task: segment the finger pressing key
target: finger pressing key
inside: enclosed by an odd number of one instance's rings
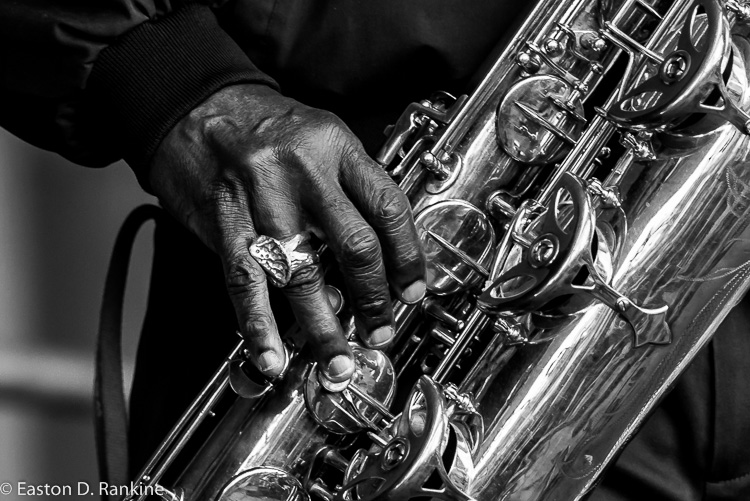
[[[399,293],[401,301],[410,304],[420,301],[424,296],[426,290],[425,277],[425,260],[408,199],[382,168],[363,154],[349,158],[348,167],[344,170],[342,183],[363,216],[372,226],[379,236],[386,262],[386,269],[390,284]]]
[[[283,346],[270,306],[265,272],[249,254],[248,245],[256,237],[252,221],[244,206],[238,203],[238,207],[225,207],[231,216],[220,218],[220,240],[218,248],[224,269],[226,287],[236,313],[241,333],[246,341],[253,360],[257,368],[268,377],[278,376],[283,370],[285,356]]]
[[[317,263],[317,255],[312,249],[305,234],[298,233],[290,237],[279,240],[267,237],[258,237],[265,242],[265,253],[260,245],[251,245],[251,254],[273,279],[273,283],[282,288],[291,305],[298,323],[303,331],[307,333],[313,356],[323,370],[323,374],[332,384],[347,382],[355,370],[351,351],[324,287],[321,268]]]
[[[284,292],[290,302],[298,323],[309,336],[313,356],[321,368],[323,376],[332,384],[325,386],[329,389],[334,389],[337,383],[346,383],[353,373],[355,368],[351,351],[340,324],[331,305],[324,286],[320,265],[311,265],[297,271],[288,285],[284,288]]]
[[[393,336],[393,314],[380,245],[375,231],[370,227],[350,201],[340,191],[333,195],[336,199],[333,203],[327,204],[322,212],[320,220],[324,230],[329,237],[329,244],[333,250],[342,271],[351,299],[354,316],[360,338],[371,348],[382,348],[390,342]]]

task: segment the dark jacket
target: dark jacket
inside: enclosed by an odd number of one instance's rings
[[[339,114],[367,144],[377,144],[375,126],[393,121],[407,103],[438,89],[465,93],[469,78],[528,2],[505,0],[237,0],[209,2],[214,6],[181,0],[1,0],[0,5],[0,125],[29,142],[88,166],[102,166],[124,156],[142,177],[159,142],[175,122],[213,92],[231,83],[256,82],[280,87],[284,94]],[[591,500],[638,499],[678,499],[745,500],[750,496],[750,455],[747,448],[750,369],[749,300],[746,296],[742,308],[734,309],[709,351],[705,349],[613,469]],[[227,331],[226,341],[234,343],[231,306],[223,295],[210,293],[223,289],[217,260],[180,227],[157,228],[156,263],[149,304],[146,322],[138,363],[159,368],[158,374],[136,371],[131,427],[142,432],[130,434],[140,442],[133,447],[134,466],[138,467],[195,392],[185,378],[187,372],[197,387],[206,377],[199,371],[162,370],[163,360],[179,360],[184,365],[201,349],[199,367],[211,371],[216,364],[205,364],[207,348],[215,347],[217,361],[228,351],[217,342],[201,344],[183,342],[205,333]]]
[[[365,137],[374,132],[361,124],[363,117],[382,116],[382,121],[393,120],[407,103],[438,89],[463,92],[467,81],[512,21],[521,1],[405,0],[239,0],[204,2],[181,0],[4,0],[0,5],[0,125],[34,145],[57,152],[79,164],[100,167],[123,157],[142,175],[159,142],[183,115],[219,88],[237,82],[257,82],[280,87],[284,94],[339,114]]]

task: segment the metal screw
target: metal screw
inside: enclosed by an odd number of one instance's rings
[[[564,48],[562,44],[557,40],[553,38],[549,38],[544,41],[543,46],[544,51],[551,57],[556,57],[560,55],[564,52]]]
[[[526,72],[532,74],[538,72],[541,67],[541,61],[538,55],[529,53],[530,52],[523,52],[519,53],[516,59],[517,64]]]
[[[509,319],[498,317],[493,324],[493,330],[503,335],[504,341],[507,344],[511,346],[520,345],[525,345],[529,341],[525,331],[525,328],[517,322]]]
[[[663,81],[668,84],[677,82],[683,78],[689,68],[690,62],[689,56],[681,51],[674,54],[665,60],[661,67],[661,76]]]
[[[420,160],[427,170],[434,174],[437,179],[441,181],[450,178],[451,170],[447,167],[430,152],[426,151],[421,155]]]
[[[540,238],[533,243],[529,249],[531,265],[536,268],[546,266],[552,262],[556,258],[558,251],[558,245],[551,235]]]
[[[593,34],[587,34],[581,37],[581,43],[583,47],[594,52],[598,54],[605,50],[607,46],[607,42],[602,38]]]
[[[616,300],[616,305],[618,310],[623,313],[626,312],[629,307],[631,303],[630,302],[627,298],[622,297]]]
[[[385,470],[389,470],[396,467],[404,461],[408,453],[408,443],[401,439],[397,439],[388,445],[384,450],[382,454],[382,465]]]
[[[500,219],[509,219],[513,217],[517,211],[517,210],[510,201],[511,197],[506,193],[498,191],[491,194],[489,198],[488,197],[487,207],[493,216]]]

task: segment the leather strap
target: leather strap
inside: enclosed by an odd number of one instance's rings
[[[94,395],[97,454],[101,481],[113,486],[124,486],[129,484],[131,477],[128,468],[128,422],[123,382],[122,341],[122,322],[124,297],[131,254],[136,235],[143,224],[152,219],[157,222],[163,215],[163,210],[153,205],[143,205],[133,210],[123,224],[116,239],[106,278],[101,310],[97,345]],[[118,496],[103,496],[114,501]]]

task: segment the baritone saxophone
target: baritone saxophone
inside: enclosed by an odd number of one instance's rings
[[[410,105],[397,121],[377,158],[409,197],[427,258],[427,297],[418,305],[395,304],[396,338],[384,353],[360,346],[342,295],[340,318],[353,346],[357,369],[346,390],[331,393],[320,385],[316,366],[305,352],[289,349],[284,377],[267,383],[252,375],[241,341],[134,482],[143,487],[160,485],[163,498],[190,501],[288,501],[467,500],[488,501],[578,500],[591,490],[604,470],[749,287],[750,169],[745,168],[750,154],[749,5],[734,0],[541,0],[471,94],[456,98],[444,92]],[[240,396],[189,466],[171,485],[162,486],[164,471],[228,386]]]

